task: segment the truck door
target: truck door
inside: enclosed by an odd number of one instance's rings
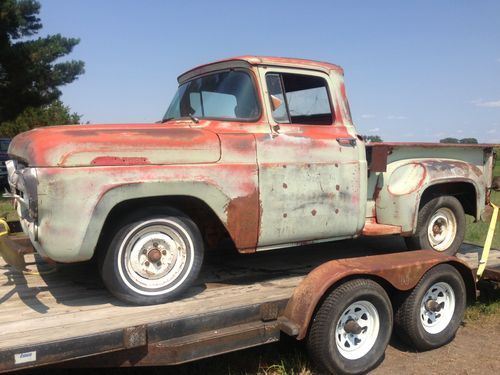
[[[329,76],[324,72],[282,68],[263,67],[258,70],[266,99],[265,103],[271,127],[269,134],[256,134],[261,210],[261,224],[258,245],[259,249],[273,248],[282,245],[311,241],[352,237],[362,227],[364,220],[364,198],[360,178],[361,174],[359,150],[353,127],[344,125],[338,103],[341,99],[340,88],[335,88]]]

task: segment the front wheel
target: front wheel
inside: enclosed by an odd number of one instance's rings
[[[321,304],[314,317],[307,339],[309,353],[314,362],[329,373],[357,374],[366,372],[379,363],[383,356],[392,332],[392,305],[384,289],[374,281],[366,279],[356,279],[347,282],[332,291]]]
[[[454,196],[441,196],[432,199],[423,205],[418,213],[418,217],[416,231],[414,236],[404,238],[408,248],[413,250],[420,249],[432,249],[438,252],[448,255],[455,255],[463,241],[465,233],[465,214],[461,203]]]
[[[203,244],[199,230],[194,222],[177,210],[169,209],[158,210],[150,209],[132,214],[119,224],[107,251],[101,255],[100,264],[101,276],[108,290],[118,298],[126,302],[141,305],[146,305],[163,303],[177,296],[187,288],[196,278],[201,267],[203,256]]]

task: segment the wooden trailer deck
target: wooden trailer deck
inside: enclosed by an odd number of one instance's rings
[[[212,330],[215,334],[238,335],[237,330],[227,331],[228,326],[257,333],[241,338],[241,348],[279,340],[279,333],[276,318],[300,281],[316,266],[331,259],[394,252],[405,247],[398,238],[362,239],[288,249],[250,255],[242,255],[224,251],[219,251],[207,255],[198,283],[190,289],[182,299],[162,305],[141,307],[125,305],[108,294],[101,283],[94,264],[61,265],[55,273],[41,275],[21,274],[6,267],[0,257],[0,354],[0,372],[36,365],[48,364],[96,354],[129,349],[156,342],[173,343],[181,337],[191,337],[196,347],[195,334]],[[474,266],[482,249],[472,245],[463,245],[461,256]],[[26,256],[29,268],[36,269],[39,265],[37,257],[31,254]],[[182,353],[174,352],[168,361],[176,363],[186,361]],[[490,256],[491,264],[500,264],[500,251],[493,250]],[[252,327],[254,321],[269,321],[272,329],[266,330],[266,326]],[[198,345],[198,358],[204,357],[203,349]],[[120,365],[130,360],[125,356]]]

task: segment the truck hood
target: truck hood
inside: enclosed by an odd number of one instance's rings
[[[219,161],[221,154],[219,137],[211,131],[197,128],[191,128],[187,125],[177,124],[124,124],[122,125],[75,125],[38,128],[18,135],[12,141],[9,148],[9,154],[11,158],[19,160],[33,167],[56,167],[131,165],[208,163]]]

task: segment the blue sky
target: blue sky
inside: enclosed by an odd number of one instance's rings
[[[328,61],[341,65],[345,70],[346,86],[355,123],[361,134],[379,134],[386,141],[436,141],[444,137],[475,137],[482,142],[500,143],[500,1],[279,1],[239,1],[85,0],[41,0],[42,35],[56,33],[82,39],[69,58],[85,60],[87,72],[75,82],[63,88],[63,101],[90,123],[153,122],[162,117],[177,87],[176,78],[180,73],[197,65],[226,57],[245,54],[297,57]]]

